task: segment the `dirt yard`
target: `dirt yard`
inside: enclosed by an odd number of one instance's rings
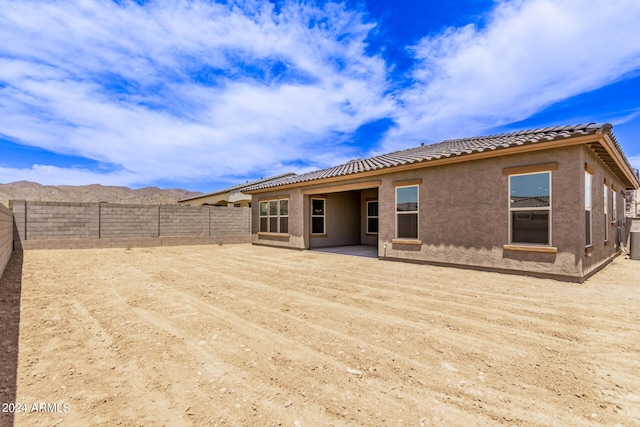
[[[15,256],[0,283],[0,398],[6,411],[0,414],[0,424],[21,426],[82,425],[164,426],[245,425],[265,426],[510,425],[521,426],[640,425],[640,262],[618,257],[611,265],[582,285],[517,276],[381,261],[376,259],[240,245],[87,250],[31,251]]]

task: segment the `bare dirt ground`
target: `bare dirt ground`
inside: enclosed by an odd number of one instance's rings
[[[640,262],[618,257],[611,265],[582,285],[517,276],[381,261],[375,259],[239,245],[28,252],[15,257],[0,284],[2,333],[0,398],[23,404],[28,412],[0,413],[0,424],[22,426],[79,425],[168,426],[236,425],[283,426],[353,425],[529,425],[640,425]]]

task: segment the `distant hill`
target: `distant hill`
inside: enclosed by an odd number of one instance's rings
[[[162,189],[155,187],[147,187],[134,190],[126,187],[114,186],[104,186],[96,184],[81,186],[44,186],[34,182],[22,181],[6,184],[0,184],[0,203],[8,206],[9,199],[20,199],[32,201],[88,202],[101,202],[135,204],[176,204],[178,200],[196,196],[203,193],[189,191],[181,189]]]

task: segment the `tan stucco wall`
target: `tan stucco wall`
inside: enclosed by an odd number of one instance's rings
[[[585,145],[567,147],[425,168],[376,176],[381,182],[379,189],[357,191],[360,198],[360,244],[371,244],[363,239],[366,211],[364,203],[368,191],[377,192],[379,203],[379,234],[377,238],[379,256],[383,258],[458,265],[500,270],[528,272],[579,280],[611,259],[619,252],[614,244],[604,245],[602,185],[605,177],[621,190],[621,184]],[[557,170],[552,172],[551,246],[557,248],[557,253],[506,250],[503,245],[509,244],[508,178],[502,169],[557,162]],[[419,190],[419,237],[422,245],[413,245],[393,243],[395,235],[395,192],[394,181],[421,179]],[[298,188],[269,193],[269,197],[286,194],[290,197],[289,236],[276,238],[254,236],[254,242],[305,249],[310,247],[308,226],[309,198]],[[595,247],[591,255],[585,254],[584,181],[585,161],[595,166],[593,205],[593,241]],[[253,230],[258,230],[258,199],[268,197],[262,194],[254,197]],[[330,206],[341,199],[331,194],[327,206],[328,222],[335,213]],[[618,218],[622,217],[624,210],[623,198],[618,196]],[[360,179],[339,182],[344,185],[367,180]],[[613,226],[610,230],[610,241],[615,240],[616,232]],[[316,184],[317,194],[322,194],[322,184]],[[346,197],[351,193],[337,193]],[[307,194],[311,187],[304,187]]]
[[[361,199],[359,191],[351,191],[347,192],[333,193],[320,196],[326,200],[325,208],[326,212],[326,234],[320,236],[310,235],[309,248],[313,248],[348,245],[355,245],[360,244],[361,224],[361,217],[360,213]]]
[[[570,147],[549,151],[515,155],[429,168],[390,175],[384,178],[379,191],[381,211],[381,221],[379,255],[384,257],[489,268],[528,271],[557,275],[580,276],[580,258],[573,255],[584,249],[580,245],[580,234],[575,232],[574,227],[580,220],[582,211],[576,208],[582,200],[581,188],[576,188],[576,182],[584,169],[581,165],[580,148]],[[539,164],[557,161],[559,170],[552,172],[552,245],[559,250],[556,254],[505,250],[502,245],[509,244],[508,177],[502,174],[504,168]],[[395,196],[393,181],[422,178],[419,193],[419,235],[422,245],[405,245],[392,243],[395,233],[395,220],[393,207]]]
[[[366,189],[361,191],[361,231],[360,244],[365,245],[370,245],[375,246],[378,242],[378,235],[367,234],[367,203],[366,205],[367,200],[377,200],[378,196],[377,188],[373,189]]]
[[[625,233],[626,221],[624,220],[625,202],[623,194],[625,189],[622,184],[588,147],[582,147],[583,164],[587,163],[593,170],[592,209],[592,241],[593,251],[584,255],[582,262],[582,269],[584,274],[588,274],[619,253],[619,240]],[[608,223],[609,239],[606,245],[604,239],[605,235],[604,228],[604,202],[603,187],[605,178],[607,180],[609,189],[608,198]],[[617,223],[612,223],[612,207],[611,182],[617,190]],[[586,228],[584,214],[581,222],[583,231]],[[584,171],[581,180],[582,188],[584,188]]]
[[[282,190],[253,196],[253,200],[251,208],[252,212],[252,223],[253,243],[274,246],[302,249],[308,249],[308,230],[304,231],[306,226],[304,219],[308,214],[308,206],[300,189],[293,189],[289,190]],[[289,198],[289,236],[275,236],[259,233],[259,201],[275,199],[278,198]]]

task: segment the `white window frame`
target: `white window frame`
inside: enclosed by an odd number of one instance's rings
[[[604,217],[604,226],[605,224],[604,233],[604,241],[608,243],[609,237],[609,228],[610,226],[608,216],[608,193],[609,189],[606,183],[605,183],[603,187],[603,195]]]
[[[617,215],[617,192],[612,189],[612,202],[613,206],[612,217],[612,223],[615,223],[617,226],[617,220],[618,222]]]
[[[311,197],[311,204],[310,208],[312,221],[311,219],[310,230],[312,235],[327,235],[326,224],[327,202],[326,198],[322,197]],[[323,218],[323,231],[320,233],[313,233],[313,218]],[[313,200],[319,200],[323,202],[323,215],[313,215]]]
[[[585,235],[585,246],[589,247],[593,246],[593,214],[592,210],[593,200],[593,175],[587,171],[585,171],[584,179],[585,179],[584,185],[585,215],[585,223],[586,221],[586,212],[589,211],[589,231],[588,235]],[[585,232],[586,230],[587,224],[585,224]],[[586,241],[587,236],[590,240]],[[589,192],[589,197],[586,196]]]
[[[281,198],[283,199],[278,199],[278,231],[279,233],[288,234],[289,220],[288,222],[289,214],[288,216],[289,208],[289,199],[287,198]],[[286,231],[282,231],[282,221],[283,217],[287,219],[287,229]],[[286,200],[287,206],[286,214],[282,214],[282,208],[281,203]]]
[[[267,200],[261,200],[259,203],[258,209],[259,213],[259,226],[258,228],[260,233],[268,232],[269,226],[269,201]],[[262,230],[262,218],[266,219],[266,230]],[[264,203],[266,205],[266,209],[265,210],[266,212],[263,216],[262,207]]]
[[[288,218],[288,206],[289,198],[283,198],[264,200],[260,200],[259,205],[259,233],[281,233],[281,218]],[[280,202],[285,200],[287,201],[287,215],[280,215]],[[271,203],[276,203],[276,214],[274,215],[270,214],[270,209]],[[266,218],[267,222],[267,230],[263,231],[261,228],[262,218]],[[271,219],[276,217],[276,230],[271,230]],[[266,211],[266,215],[263,216],[261,206],[265,202],[267,207]],[[288,234],[288,230],[287,232],[282,234]]]
[[[509,216],[508,225],[508,237],[510,245],[527,246],[552,246],[552,183],[553,175],[551,170],[543,170],[541,171],[525,173],[508,174],[508,218]],[[533,207],[513,208],[511,202],[511,177],[517,176],[536,175],[540,174],[548,174],[549,178],[549,206],[545,207]],[[513,237],[512,212],[533,211],[531,210],[548,211],[548,244],[539,243],[513,242]]]
[[[370,203],[374,203],[378,204],[378,200],[370,200],[366,201],[366,223],[367,225],[366,234],[377,235],[379,232],[379,216],[380,215],[371,216],[369,214],[369,205]],[[369,219],[378,219],[378,230],[374,231],[370,231],[369,228]],[[378,214],[379,214],[379,210],[378,209]],[[379,204],[378,207],[379,209]]]
[[[419,240],[420,234],[420,219],[419,210],[420,204],[419,187],[418,183],[413,185],[396,186],[394,192],[395,190],[395,237],[398,239],[415,240]],[[416,187],[416,211],[398,211],[398,189],[405,188],[409,188],[412,187]],[[399,237],[398,216],[406,214],[416,214],[416,237]]]

